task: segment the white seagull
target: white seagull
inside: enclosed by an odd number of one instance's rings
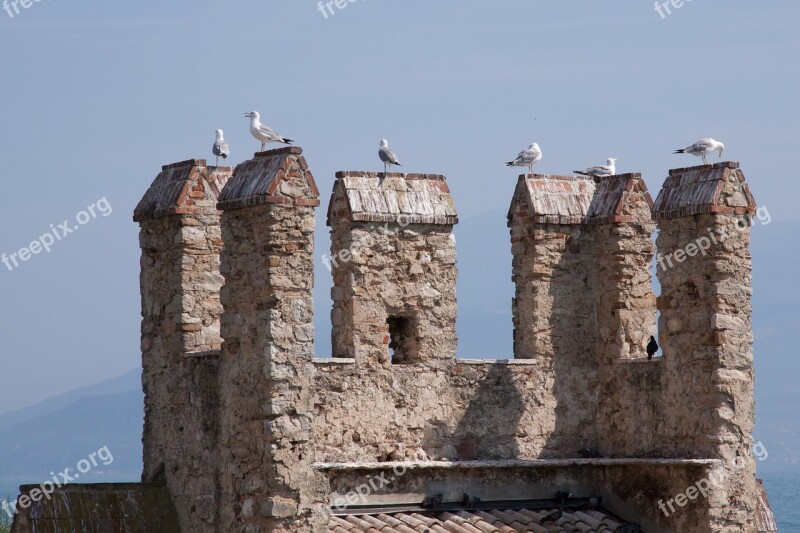
[[[217,129],[215,133],[216,139],[212,148],[212,152],[216,157],[216,165],[218,166],[219,157],[222,157],[225,162],[230,153],[229,147],[227,143],[224,138],[223,130]]]
[[[529,173],[532,173],[532,167],[542,159],[542,153],[538,144],[533,142],[527,149],[519,153],[517,157],[512,161],[507,162],[506,165],[510,167],[514,166],[523,167],[527,166],[529,170]]]
[[[575,173],[582,175],[595,177],[599,178],[613,176],[616,172],[615,164],[617,160],[614,158],[608,158],[606,166],[596,166],[587,168],[581,171],[576,170]]]
[[[672,153],[677,154],[690,154],[698,157],[702,157],[703,163],[708,164],[707,158],[706,156],[715,152],[719,152],[719,156],[721,159],[725,147],[723,143],[717,141],[712,138],[704,138],[685,148],[676,150]]]
[[[388,141],[385,139],[381,139],[380,142],[379,157],[384,164],[384,168],[385,170],[384,175],[388,174],[388,169],[391,165],[402,166],[398,160],[395,152],[388,147]]]
[[[275,132],[267,126],[260,123],[260,114],[254,110],[245,114],[245,117],[250,118],[250,131],[253,136],[261,142],[261,147],[260,151],[263,151],[266,143],[273,142],[278,142],[286,144],[290,144],[294,142],[293,140],[283,137]]]

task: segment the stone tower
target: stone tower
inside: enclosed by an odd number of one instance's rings
[[[754,391],[752,312],[752,266],[749,248],[752,217],[755,213],[755,202],[737,162],[671,170],[655,203],[654,214],[659,224],[657,264],[662,293],[658,300],[660,337],[664,352],[662,386],[659,401],[663,403],[663,441],[670,455],[688,457],[710,457],[720,460],[718,485],[710,502],[714,532],[752,531],[756,501],[755,462],[753,457]]]
[[[640,174],[623,174],[597,181],[573,176],[550,176],[533,174],[520,176],[508,215],[513,254],[513,277],[516,287],[513,309],[515,359],[531,361],[554,378],[546,390],[556,408],[555,422],[547,453],[564,457],[585,446],[608,454],[609,442],[603,436],[607,426],[602,413],[616,410],[619,391],[608,392],[613,388],[616,361],[646,357],[644,349],[650,334],[655,334],[655,299],[648,270],[653,253],[651,207],[653,203]]]
[[[428,174],[383,174],[359,172],[338,172],[328,211],[328,224],[331,228],[331,256],[325,259],[334,277],[332,323],[333,356],[337,358],[354,358],[359,365],[405,364],[454,358],[456,350],[456,253],[453,226],[459,221],[444,176]]]
[[[145,394],[144,457],[143,482],[166,480],[180,516],[180,522],[186,530],[211,532],[216,508],[217,414],[217,366],[221,344],[219,291],[223,281],[218,269],[222,239],[220,232],[220,215],[216,208],[217,197],[231,175],[231,168],[207,167],[205,160],[190,160],[164,166],[136,208],[133,219],[140,224],[141,269],[143,386]]]
[[[313,307],[312,295],[315,210],[319,194],[300,148],[292,147],[257,153],[254,158],[237,166],[234,174],[219,199],[224,246],[220,267],[226,281],[221,293],[223,350],[220,365],[221,402],[220,409],[220,531],[304,531],[317,511],[318,499],[310,496],[313,457],[311,427],[313,416],[311,405],[314,346]]]

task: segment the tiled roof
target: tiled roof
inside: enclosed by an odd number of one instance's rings
[[[335,217],[356,221],[381,222],[393,222],[404,218],[408,223],[454,225],[458,222],[457,214],[452,197],[444,176],[428,174],[375,173],[365,172],[343,171],[337,173],[328,213],[328,225]]]
[[[176,214],[189,213],[196,209],[196,203],[200,200],[208,200],[213,204],[230,177],[232,169],[228,167],[207,167],[205,159],[194,159],[163,166],[162,170],[154,180],[134,211],[134,221],[141,221],[146,219]]]
[[[291,194],[300,193],[300,197],[294,199],[295,205],[319,205],[319,192],[305,159],[302,155],[303,151],[301,147],[287,147],[256,153],[254,158],[239,164],[219,197],[218,209],[226,210],[267,203],[292,203],[292,198],[285,194],[280,194],[280,186],[286,179],[291,177],[302,178],[308,191],[295,191]]]
[[[520,177],[508,216],[510,222],[516,216],[522,215],[533,223],[576,224],[594,224],[631,221],[650,221],[649,209],[654,204],[639,173],[629,173],[596,180],[591,178],[532,174]],[[631,205],[638,201],[643,204],[644,209]]]
[[[440,512],[406,512],[386,514],[368,515],[333,516],[330,521],[328,532],[333,533],[489,533],[495,532],[508,533],[532,532],[537,533],[613,532],[618,530],[624,523],[599,510],[563,510],[558,520],[547,520],[548,516],[553,517],[552,513],[558,513],[557,509],[532,510],[526,509],[515,510],[511,509],[501,510],[468,510]]]
[[[738,214],[755,213],[755,202],[737,162],[723,162],[718,164],[675,169],[671,170],[656,200],[653,212],[656,219],[668,219],[704,213],[733,213]]]

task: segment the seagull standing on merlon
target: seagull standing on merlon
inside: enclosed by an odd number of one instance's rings
[[[229,147],[227,143],[224,139],[224,135],[223,130],[217,129],[215,133],[216,139],[212,148],[212,152],[216,157],[216,166],[219,166],[218,163],[219,158],[222,157],[225,162],[230,154]]]
[[[532,143],[527,149],[519,153],[515,159],[506,163],[506,166],[511,167],[515,166],[520,167],[528,167],[529,173],[532,173],[533,165],[539,162],[542,158],[542,153],[538,143]]]
[[[399,166],[403,166],[398,160],[395,152],[388,147],[388,141],[385,139],[381,139],[380,143],[379,156],[380,160],[384,163],[384,176],[388,175],[388,170],[390,166],[394,165]]]
[[[264,151],[265,145],[270,142],[278,142],[289,145],[295,142],[278,134],[266,125],[261,124],[259,111],[252,111],[245,114],[245,117],[250,118],[250,131],[253,136],[261,142],[261,146],[260,151]]]
[[[722,158],[723,152],[725,147],[723,143],[717,141],[712,138],[704,138],[685,148],[676,150],[672,153],[677,154],[690,154],[698,157],[702,157],[704,164],[709,164],[707,160],[707,156],[715,152],[719,152],[719,157]]]

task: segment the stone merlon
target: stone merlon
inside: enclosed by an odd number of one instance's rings
[[[454,225],[458,223],[457,213],[447,184],[444,176],[431,174],[372,173],[368,172],[341,171],[336,174],[337,180],[334,186],[334,198],[340,192],[345,200],[340,204],[331,201],[328,212],[328,225],[332,225],[332,219],[339,218],[365,222],[389,222],[400,221],[416,224]]]
[[[656,200],[653,211],[655,219],[662,220],[707,213],[717,213],[742,215],[755,213],[756,204],[738,162],[724,162],[708,166],[698,166],[671,170]]]
[[[219,197],[218,209],[228,210],[270,203],[315,207],[319,205],[319,192],[300,147],[288,147],[254,154],[254,158],[238,165],[232,178]],[[300,187],[293,181],[298,180],[304,184]]]
[[[653,202],[639,173],[629,173],[606,178],[598,182],[593,179],[573,176],[541,175],[537,174],[520,176],[508,216],[510,226],[515,213],[528,219],[529,223],[568,224],[602,224],[620,222],[644,222],[650,220],[650,214],[640,209],[630,210],[632,197],[641,195],[652,208]]]
[[[140,222],[149,219],[178,214],[195,214],[205,207],[214,206],[217,198],[231,176],[232,169],[228,167],[207,167],[205,159],[193,159],[164,166],[134,210],[134,222]]]

